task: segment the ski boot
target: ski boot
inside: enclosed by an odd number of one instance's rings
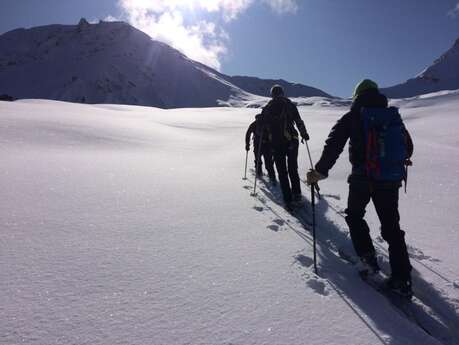
[[[360,257],[360,259],[356,266],[358,270],[359,274],[362,278],[366,278],[369,276],[376,275],[380,270],[375,253],[370,253]]]
[[[294,194],[292,204],[296,207],[302,207],[304,203],[304,200],[302,195],[300,194]]]
[[[386,287],[392,292],[402,297],[407,299],[411,299],[413,295],[411,279],[403,279],[391,276],[391,277],[387,279],[386,283]]]
[[[297,208],[294,204],[293,202],[286,202],[284,206],[285,209],[290,213],[294,213]]]

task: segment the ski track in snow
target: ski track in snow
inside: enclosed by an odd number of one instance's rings
[[[417,320],[413,322],[432,337],[445,344],[455,344],[459,338],[457,330],[459,323],[455,310],[458,304],[456,299],[451,299],[444,295],[443,296],[432,286],[421,278],[415,270],[413,279],[415,286],[415,290],[416,296],[413,301],[413,308],[416,312]],[[360,318],[361,312],[355,309],[342,292],[341,281],[334,276],[333,272],[326,270],[327,276],[324,280],[313,275],[307,274],[303,274],[306,280],[306,284],[317,293],[324,295],[328,295],[326,288],[327,285],[337,292],[341,297]],[[322,219],[318,232],[321,236],[318,238],[319,246],[334,249],[329,254],[333,257],[338,255],[335,249],[340,250],[350,251],[349,246],[343,245],[344,241],[338,237],[329,236],[334,232],[341,233],[337,227],[333,224],[328,224],[326,220]],[[265,188],[261,187],[260,189],[268,198],[277,203],[282,199],[279,188],[269,187]],[[303,228],[310,232],[312,231],[311,225],[308,221],[311,215],[306,212],[301,212],[295,216]],[[308,268],[313,264],[313,260],[306,256],[299,254],[295,258],[300,265]],[[294,226],[290,225],[290,229],[297,234],[312,246],[312,238]],[[384,259],[383,268],[387,276],[390,273],[387,258],[380,258]],[[362,321],[379,337],[378,332],[362,318]],[[265,208],[278,217],[278,213],[268,206]],[[259,197],[260,203],[267,205],[265,197]],[[326,233],[327,238],[333,238],[331,241],[328,239],[324,241],[322,237]],[[250,190],[250,185],[243,188]],[[381,343],[385,343],[384,339],[380,338]],[[284,223],[288,223],[288,221],[280,220]],[[417,299],[422,297],[422,302]],[[326,261],[322,256],[322,261]],[[418,324],[420,319],[422,323]]]
[[[343,216],[347,195],[345,179],[350,168],[345,153],[328,178],[321,185],[323,198],[317,204],[319,276],[314,274],[309,223],[283,210],[279,190],[260,181],[256,197],[250,197],[253,186],[252,176],[242,182],[245,131],[257,111],[252,109],[180,109],[167,111],[151,108],[108,105],[91,106],[48,101],[30,100],[11,103],[0,102],[0,135],[2,200],[0,204],[2,227],[0,246],[0,344],[305,344],[458,344],[458,274],[456,194],[459,152],[452,136],[438,134],[455,132],[459,96],[449,95],[419,100],[420,106],[413,106],[416,100],[398,101],[415,141],[415,165],[411,171],[407,196],[401,195],[401,216],[415,270],[414,285],[416,296],[431,309],[424,312],[449,326],[450,334],[430,336],[400,315],[384,298],[361,282],[351,266],[343,262],[336,253],[341,248],[351,248]],[[312,138],[309,144],[314,158],[318,158],[325,138],[334,122],[345,110],[341,107],[310,106],[299,108]],[[377,240],[379,223],[373,209],[369,207],[367,216],[373,237]],[[388,269],[386,245],[376,240],[384,271]],[[306,152],[301,148],[299,160],[301,177],[308,169]],[[444,168],[441,180],[450,181],[448,185],[438,185],[438,169]],[[249,168],[253,166],[253,155],[250,151]],[[309,190],[303,185],[303,194],[308,198]],[[437,147],[449,147],[445,152],[438,152]]]

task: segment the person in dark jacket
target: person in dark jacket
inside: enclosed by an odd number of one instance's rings
[[[411,296],[411,267],[404,236],[406,234],[400,228],[399,222],[400,218],[398,209],[399,191],[402,181],[374,181],[366,175],[366,150],[361,112],[362,108],[388,108],[388,99],[379,92],[377,84],[367,79],[358,84],[354,92],[354,100],[349,112],[339,119],[331,131],[326,142],[320,159],[315,166],[315,170],[311,170],[307,176],[307,184],[313,184],[327,177],[329,172],[342,152],[349,138],[349,159],[352,165],[352,172],[348,178],[349,188],[348,202],[345,219],[349,227],[354,248],[361,261],[361,269],[373,272],[378,272],[379,268],[368,225],[364,219],[366,205],[372,200],[381,224],[381,234],[383,238],[389,244],[389,256],[391,268],[391,277],[388,282],[389,287],[406,296]],[[403,130],[408,153],[407,162],[413,153],[413,144],[409,133],[403,125]]]
[[[268,128],[270,132],[275,163],[278,174],[284,201],[287,209],[292,210],[294,206],[302,201],[300,182],[298,171],[298,164],[297,160],[298,156],[299,141],[298,132],[295,128],[295,124],[300,133],[303,140],[309,140],[309,136],[303,121],[300,116],[296,105],[284,96],[284,89],[279,85],[274,85],[271,89],[271,100],[263,109],[261,118],[257,130]]]
[[[255,165],[256,173],[259,177],[263,176],[262,167],[262,156],[265,163],[265,167],[268,173],[269,178],[271,183],[275,185],[276,183],[276,175],[274,170],[273,153],[271,144],[270,139],[270,135],[267,129],[262,132],[264,133],[257,133],[257,122],[260,120],[261,114],[255,115],[255,121],[252,122],[248,128],[245,137],[246,151],[250,151],[250,139],[253,134],[253,150],[255,158]],[[261,142],[261,148],[259,147]],[[257,156],[260,154],[260,157]]]

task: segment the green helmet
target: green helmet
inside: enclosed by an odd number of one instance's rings
[[[378,86],[377,83],[369,79],[365,79],[358,83],[354,90],[353,97],[353,99],[355,99],[359,96],[366,91],[371,90],[369,89],[374,89],[378,90]]]

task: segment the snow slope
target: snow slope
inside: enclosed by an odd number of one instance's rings
[[[154,106],[164,108],[217,106],[231,99],[247,98],[253,96],[250,92],[266,97],[266,86],[270,81],[247,77],[241,83],[238,77],[232,78],[194,61],[167,45],[153,40],[146,34],[123,22],[101,22],[97,24],[89,24],[83,18],[78,25],[52,25],[27,29],[19,29],[11,31],[0,36],[0,94],[8,94],[16,98],[40,98],[85,103],[110,103]],[[294,92],[295,96],[318,96],[331,97],[321,90],[281,81],[288,90]]]
[[[416,77],[398,85],[383,89],[384,94],[392,98],[404,98],[446,90],[454,90],[459,89],[459,38],[452,47],[429,67],[427,68]]]
[[[416,272],[415,292],[436,309],[432,312],[444,324],[433,338],[404,318],[382,297],[359,280],[353,268],[337,257],[336,248],[350,246],[342,215],[347,193],[345,179],[350,166],[344,154],[328,179],[321,184],[324,197],[318,204],[319,277],[313,273],[310,233],[278,204],[279,193],[261,184],[257,197],[250,197],[253,179],[242,180],[244,158],[244,133],[258,110],[223,108],[163,110],[154,108],[113,105],[88,105],[36,100],[0,102],[0,180],[2,192],[0,215],[2,227],[0,246],[0,344],[236,344],[404,344],[458,344],[458,244],[457,187],[459,152],[456,131],[459,94],[453,94],[399,102],[417,147],[407,195],[401,195],[401,214]],[[312,137],[309,144],[316,160],[328,132],[344,108],[317,105],[299,108]],[[304,146],[300,151],[300,170],[303,177],[308,168]],[[374,211],[368,214],[374,237],[379,234]],[[388,263],[383,243],[377,247],[383,263]]]

